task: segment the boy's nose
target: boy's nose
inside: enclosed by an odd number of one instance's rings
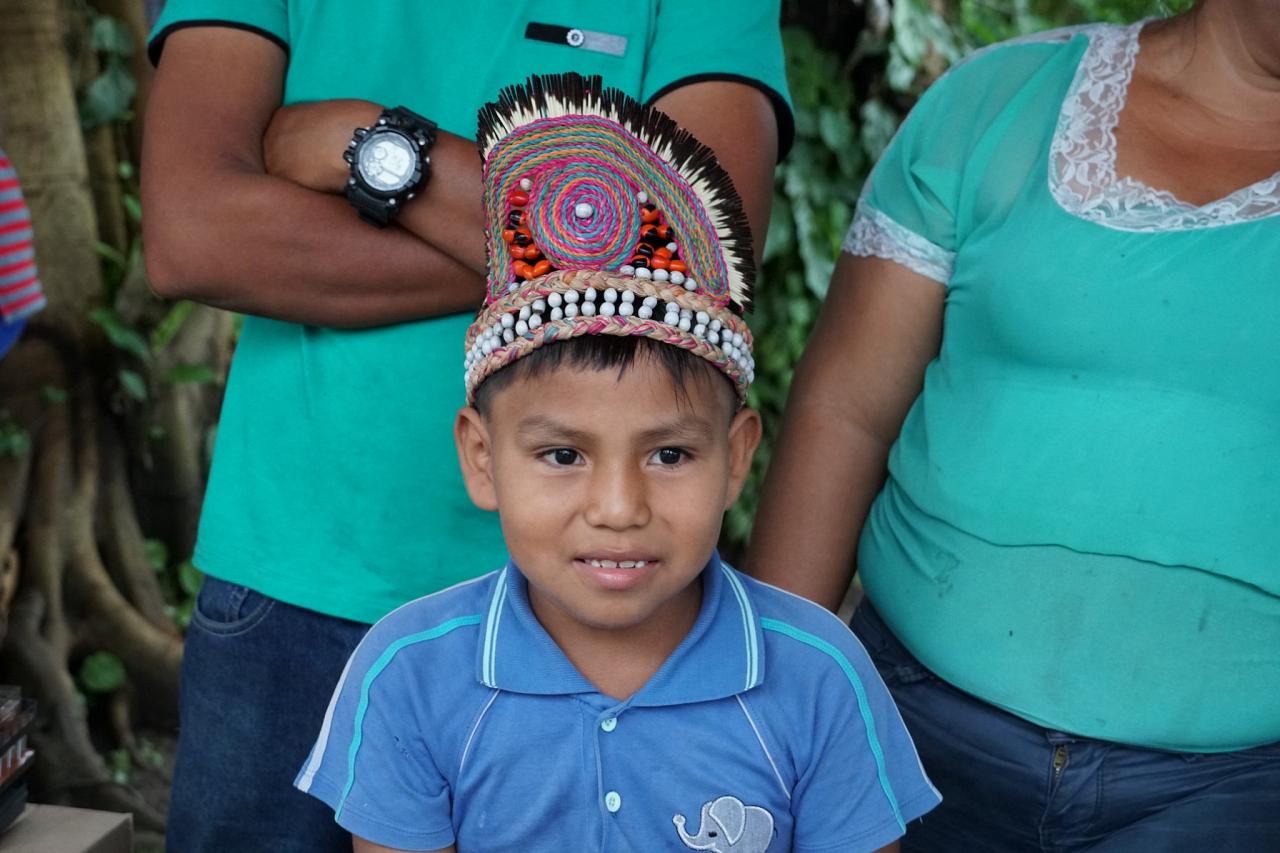
[[[585,516],[588,523],[594,526],[616,529],[623,529],[643,526],[649,521],[650,513],[643,475],[628,465],[597,466],[592,476]]]

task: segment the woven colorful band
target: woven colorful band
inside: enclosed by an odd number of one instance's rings
[[[739,197],[712,152],[659,111],[645,107],[617,90],[604,89],[600,79],[567,75],[537,77],[502,92],[498,100],[481,110],[478,140],[483,155],[489,277],[485,306],[468,333],[465,364],[468,401],[487,376],[545,344],[587,334],[641,336],[678,346],[710,361],[733,381],[742,401],[754,376],[750,333],[740,316],[748,306],[755,272],[749,230]]]

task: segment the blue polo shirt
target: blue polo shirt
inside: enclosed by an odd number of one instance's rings
[[[713,556],[701,577],[705,589],[700,613],[688,636],[644,688],[623,702],[601,694],[578,672],[538,622],[530,607],[525,580],[515,565],[403,606],[375,625],[347,665],[297,787],[334,807],[338,823],[360,837],[401,850],[435,850],[456,842],[460,849],[485,851],[710,849],[710,843],[738,851],[871,851],[901,836],[907,823],[940,803],[887,691],[858,641],[835,616],[807,601],[742,575]]]

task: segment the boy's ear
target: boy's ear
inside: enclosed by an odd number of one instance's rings
[[[759,414],[754,409],[744,408],[736,413],[729,427],[729,487],[727,491],[725,511],[736,501],[744,485],[750,471],[752,459],[762,436],[762,424]]]
[[[484,510],[497,511],[496,491],[493,476],[493,460],[492,443],[487,426],[479,412],[474,407],[466,406],[459,410],[455,423],[454,436],[465,485],[470,498],[476,506]]]

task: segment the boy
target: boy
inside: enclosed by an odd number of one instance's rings
[[[842,623],[817,606],[737,574],[714,553],[722,515],[739,493],[760,435],[759,415],[743,406],[754,367],[744,322],[754,270],[741,203],[712,154],[667,118],[592,80],[568,76],[532,78],[480,112],[490,264],[487,302],[469,333],[465,366],[469,404],[458,414],[455,435],[467,490],[477,506],[498,511],[511,560],[501,571],[406,605],[379,622],[355,652],[337,689],[315,747],[295,784],[334,807],[337,821],[354,833],[356,850],[569,850],[866,851],[894,848],[906,824],[940,802],[866,654]]]

